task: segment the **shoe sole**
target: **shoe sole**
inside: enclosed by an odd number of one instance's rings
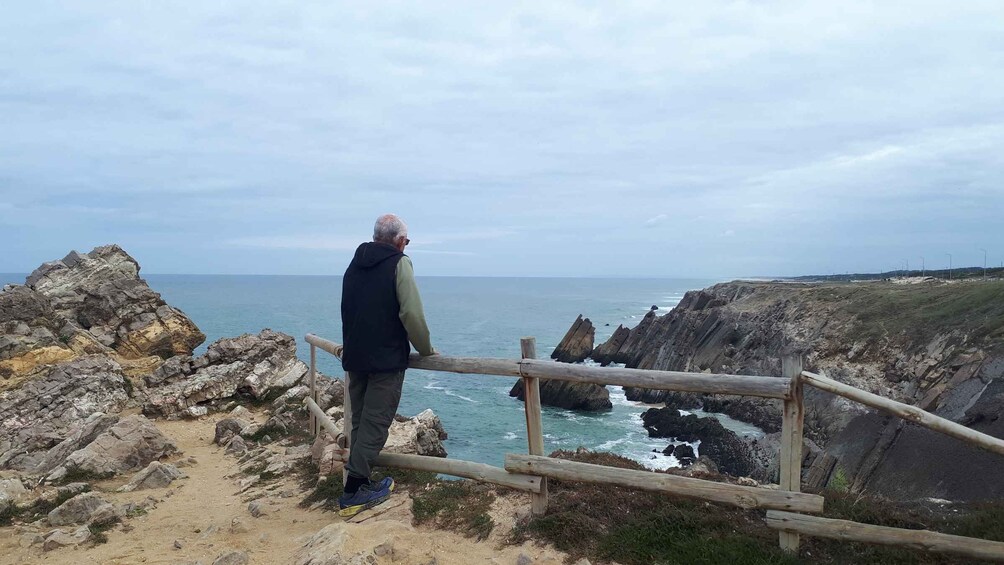
[[[388,494],[379,498],[367,502],[367,503],[360,505],[350,506],[339,510],[338,515],[341,517],[349,518],[363,511],[374,507],[385,502],[389,499],[390,495],[395,489],[396,483],[392,482],[389,488]]]

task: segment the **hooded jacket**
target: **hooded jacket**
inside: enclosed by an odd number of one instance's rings
[[[402,371],[407,368],[411,342],[422,355],[429,355],[433,353],[422,305],[414,279],[412,266],[409,258],[392,246],[383,243],[367,242],[359,246],[343,278],[341,309],[343,330],[343,343],[342,366],[348,372],[389,372]]]

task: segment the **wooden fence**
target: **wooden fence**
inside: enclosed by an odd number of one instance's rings
[[[434,472],[498,484],[530,493],[532,514],[541,515],[547,511],[547,478],[612,484],[706,500],[746,508],[767,509],[767,525],[779,531],[779,544],[785,551],[798,552],[800,534],[836,539],[908,547],[1004,562],[1004,543],[925,531],[883,527],[802,514],[823,512],[824,497],[800,492],[804,412],[803,385],[809,385],[892,414],[1004,456],[1004,441],[918,409],[803,370],[801,356],[784,357],[781,377],[697,373],[588,366],[537,360],[534,337],[521,339],[521,359],[503,359],[436,356],[421,357],[413,353],[409,360],[409,368],[523,379],[529,454],[506,454],[504,468],[469,461],[413,455],[382,453],[377,457],[376,465]],[[751,487],[652,472],[622,469],[545,457],[539,386],[540,378],[575,382],[638,387],[661,390],[774,398],[783,400],[779,485],[775,488]],[[309,333],[305,338],[310,347],[309,395],[305,402],[309,410],[311,430],[315,435],[325,431],[335,438],[339,431],[316,403],[316,348],[341,357],[341,345]],[[349,417],[351,409],[346,372],[344,415]],[[349,442],[350,426],[344,426],[343,434]]]

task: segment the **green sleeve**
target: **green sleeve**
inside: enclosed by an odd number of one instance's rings
[[[414,277],[413,266],[409,257],[403,256],[398,263],[396,271],[396,285],[397,295],[400,307],[399,316],[407,332],[409,340],[418,352],[424,356],[432,355],[434,351],[431,344],[430,333],[426,321],[422,303]]]

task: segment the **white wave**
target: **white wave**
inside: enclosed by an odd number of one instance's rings
[[[475,400],[465,396],[456,393],[449,389],[444,389],[443,391],[446,395],[455,397],[476,404],[480,403]]]
[[[619,439],[611,440],[601,444],[596,447],[597,450],[608,450],[618,445],[620,445],[627,441],[627,438],[621,438]]]
[[[479,402],[475,400],[465,396],[456,393],[446,387],[434,386],[440,383],[437,381],[431,381],[422,388],[429,390],[434,390],[441,391],[446,395],[455,397],[475,404],[479,404]]]
[[[503,437],[506,440],[514,440],[518,437],[516,433],[511,431],[506,433]]]

